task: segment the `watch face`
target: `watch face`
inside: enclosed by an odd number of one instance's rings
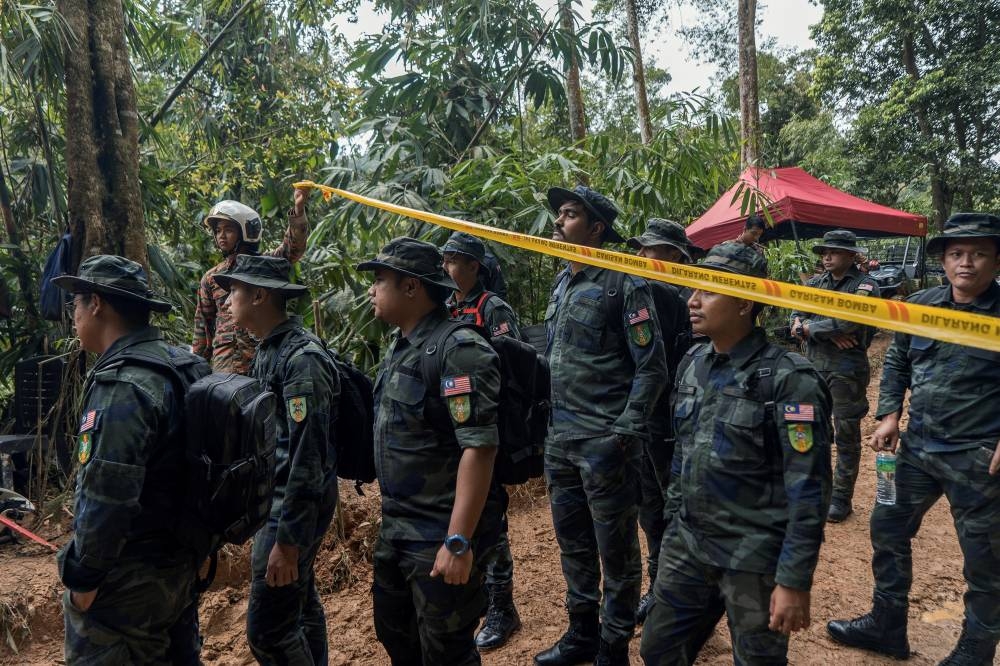
[[[459,535],[450,535],[445,542],[446,547],[452,554],[461,555],[465,553],[469,546],[468,541]]]

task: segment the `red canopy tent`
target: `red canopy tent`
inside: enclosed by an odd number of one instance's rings
[[[733,203],[734,195],[741,184],[752,186],[765,194],[772,203],[768,207],[775,225],[765,231],[762,240],[820,237],[832,228],[849,229],[864,237],[901,236],[927,236],[927,218],[870,202],[843,192],[815,178],[798,167],[759,169],[751,167],[742,174],[739,181],[731,188],[703,215],[687,228],[687,235],[694,244],[703,248],[709,248],[718,243],[737,238],[743,230],[747,216],[740,214],[742,195]]]

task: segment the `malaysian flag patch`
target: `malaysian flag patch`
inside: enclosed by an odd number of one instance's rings
[[[96,429],[99,416],[99,410],[91,410],[83,415],[81,419],[80,428],[79,432],[82,433]]]
[[[814,422],[815,418],[813,405],[808,403],[791,403],[784,405],[784,421]]]
[[[496,326],[492,328],[491,337],[496,337],[511,333],[510,332],[510,326],[508,322],[503,322]]]
[[[628,325],[635,325],[650,319],[649,309],[645,307],[637,311],[633,312],[628,315]]]
[[[458,395],[468,394],[472,392],[471,379],[469,375],[462,375],[443,378],[441,384],[442,396],[446,397]]]

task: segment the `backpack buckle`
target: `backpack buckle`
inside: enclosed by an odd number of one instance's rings
[[[758,378],[768,377],[772,375],[772,368],[758,368],[757,373]]]
[[[425,349],[425,353],[428,355],[434,355],[437,351],[437,345],[435,344],[430,346]]]

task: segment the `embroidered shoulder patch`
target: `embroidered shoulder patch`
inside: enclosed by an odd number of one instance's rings
[[[805,453],[809,451],[813,445],[813,429],[811,423],[788,423],[787,428],[788,434],[791,447],[798,452]]]
[[[100,410],[90,410],[82,415],[79,432],[82,433],[97,429],[98,422],[100,417]]]
[[[813,422],[815,419],[814,405],[807,403],[790,403],[784,405],[784,411],[783,416],[785,421],[802,422]]]
[[[78,441],[78,452],[77,450],[78,461],[81,465],[85,464],[89,461],[92,451],[92,439],[93,435],[89,432],[85,432],[79,436]]]
[[[868,283],[860,283],[857,288],[857,292],[870,292],[874,290],[874,286]]]
[[[454,421],[459,424],[467,422],[471,416],[471,396],[468,394],[451,395],[447,400],[449,411]]]
[[[496,337],[511,333],[510,332],[510,327],[508,322],[503,322],[498,325],[492,328],[491,337]]]
[[[470,375],[454,376],[446,377],[441,380],[441,388],[442,396],[447,397],[472,393],[472,381]]]
[[[628,314],[627,319],[629,326],[629,337],[633,344],[640,347],[645,347],[652,341],[653,337],[652,325],[648,308],[645,307],[637,311]]]
[[[287,405],[288,414],[295,423],[300,423],[306,418],[308,409],[306,396],[297,396],[289,399]]]
[[[631,326],[650,320],[649,308],[645,307],[637,311],[629,313],[628,318],[628,324]]]

